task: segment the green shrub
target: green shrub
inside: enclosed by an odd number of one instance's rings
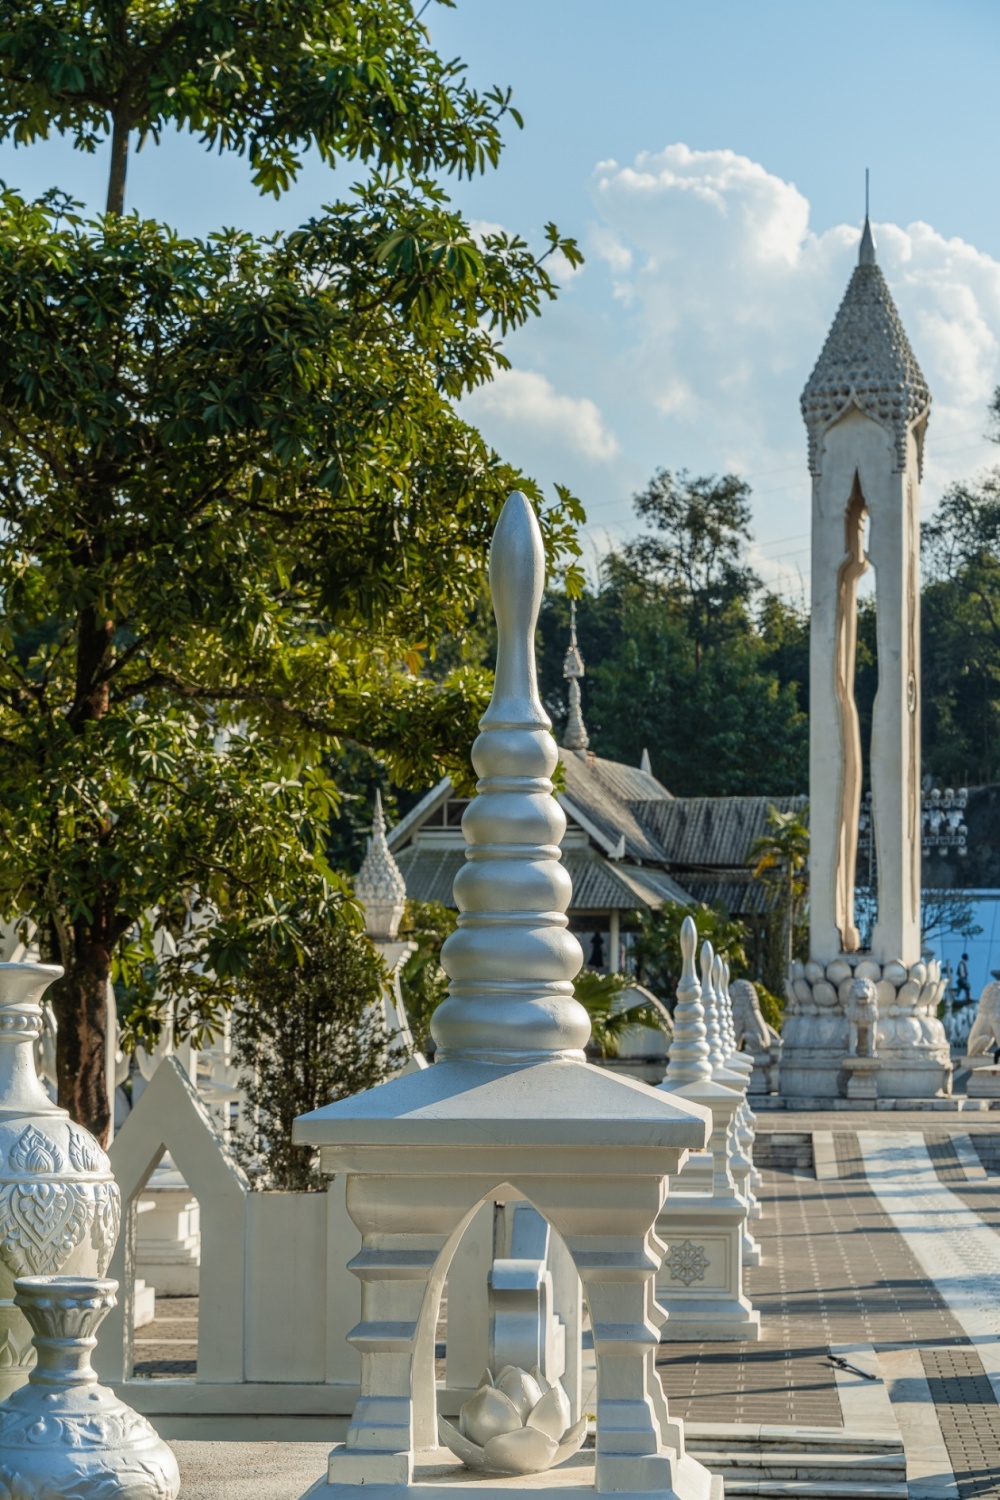
[[[405,1061],[405,1054],[385,1027],[379,1002],[386,979],[385,967],[368,939],[341,919],[307,933],[303,952],[282,957],[266,950],[250,966],[233,1017],[234,1052],[249,1106],[249,1124],[239,1134],[235,1151],[256,1187],[292,1191],[320,1191],[327,1181],[318,1170],[318,1152],[312,1147],[292,1144],[292,1127],[296,1116],[379,1084]]]

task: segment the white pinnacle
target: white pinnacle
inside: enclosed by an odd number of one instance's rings
[[[467,862],[454,879],[454,898],[459,910],[458,926],[442,949],[442,964],[451,981],[448,999],[436,1010],[432,1026],[439,1059],[456,1057],[506,1063],[562,1056],[582,1060],[591,1020],[573,994],[573,980],[583,963],[581,946],[568,929],[566,913],[573,889],[558,848],[566,828],[565,814],[553,795],[551,776],[558,761],[558,750],[538,694],[534,647],[535,630],[544,587],[544,553],[538,521],[527,499],[516,490],[508,498],[496,527],[490,557],[490,580],[499,637],[494,691],[472,751],[478,794],[463,814]]]
[[[406,894],[405,881],[389,849],[386,838],[386,828],[380,793],[377,789],[371,833],[365,857],[355,881],[355,895],[364,909],[366,933],[375,940],[395,940],[405,908]]]
[[[712,1073],[701,988],[695,973],[696,925],[688,915],[683,921],[680,936],[682,956],[682,974],[676,990],[677,1001],[673,1018],[673,1037],[670,1048],[666,1078],[673,1087],[695,1082],[712,1080]]]

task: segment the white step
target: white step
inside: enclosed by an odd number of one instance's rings
[[[896,1434],[868,1434],[848,1429],[796,1428],[727,1424],[687,1423],[686,1430],[687,1450],[713,1472],[724,1476],[726,1496],[754,1496],[761,1500],[791,1500],[810,1495],[816,1500],[907,1500],[906,1465],[901,1441]]]

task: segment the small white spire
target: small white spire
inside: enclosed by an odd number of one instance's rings
[[[576,610],[575,601],[570,602],[570,643],[564,659],[563,676],[569,683],[569,710],[563,740],[564,748],[579,751],[587,750],[589,738],[583,721],[580,682],[585,674],[585,665],[577,644],[576,627]]]
[[[495,530],[490,557],[490,584],[497,625],[497,656],[493,695],[471,752],[478,778],[477,793],[462,816],[467,859],[453,881],[458,924],[443,946],[441,964],[450,979],[449,996],[435,1012],[431,1026],[440,1060],[454,1057],[487,1062],[538,1061],[560,1056],[582,1062],[591,1027],[588,1014],[575,998],[573,982],[584,956],[566,915],[573,889],[559,850],[567,819],[553,792],[551,777],[559,754],[538,694],[534,639],[544,587],[544,551],[537,519],[527,499],[516,490],[507,499]]]
[[[405,907],[406,893],[405,881],[388,847],[380,792],[376,790],[372,830],[364,860],[355,881],[355,894],[364,911],[366,933],[375,940],[391,941],[396,938]]]
[[[724,1053],[727,1059],[736,1052],[735,1035],[729,990],[730,965],[722,955],[717,955],[713,981],[718,995],[720,1034]]]
[[[647,774],[652,774],[651,763],[648,748],[643,748],[640,764],[640,770]]]
[[[713,946],[707,938],[702,944],[700,956],[702,998],[705,1016],[706,1034],[713,1074],[724,1067],[725,1057],[720,1030],[718,1001],[713,982],[713,972],[715,964],[715,954]]]
[[[677,1001],[673,1018],[673,1037],[670,1047],[666,1078],[674,1088],[686,1084],[711,1080],[712,1073],[701,988],[695,973],[696,925],[688,915],[683,921],[680,936],[682,971],[676,993]]]

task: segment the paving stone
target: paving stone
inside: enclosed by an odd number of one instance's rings
[[[833,1368],[824,1362],[830,1345],[865,1341],[875,1345],[952,1345],[965,1342],[962,1330],[875,1199],[864,1178],[818,1182],[791,1173],[764,1172],[764,1216],[753,1226],[764,1251],[764,1265],[745,1273],[748,1293],[762,1315],[763,1340],[757,1345],[711,1343],[662,1346],[659,1364],[672,1412],[695,1421],[765,1422],[773,1425],[841,1426],[843,1422]]]
[[[134,1373],[136,1377],[165,1378],[193,1377],[197,1372],[198,1297],[156,1296],[154,1320],[137,1331],[135,1342]]]
[[[935,1168],[937,1176],[950,1187],[966,1184],[967,1180],[960,1158],[948,1133],[937,1130],[926,1130],[924,1134],[927,1151]]]
[[[1000,1495],[1000,1408],[996,1405],[991,1384],[975,1348],[965,1347],[921,1350],[921,1357],[938,1420],[954,1473],[960,1500],[991,1500]]]

